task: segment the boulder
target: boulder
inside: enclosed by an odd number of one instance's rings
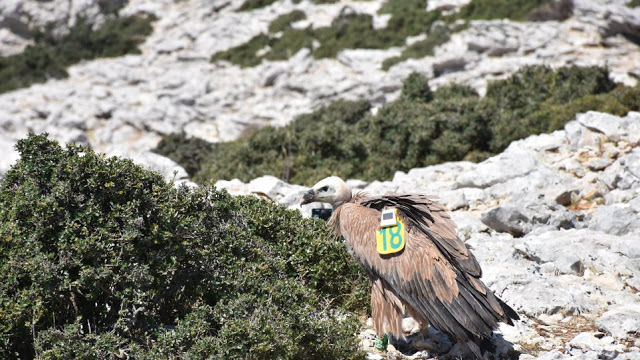
[[[624,345],[614,343],[614,339],[609,336],[605,336],[601,333],[587,332],[581,332],[567,343],[566,348],[571,354],[577,353],[576,349],[584,353],[596,353],[598,359],[614,359],[619,354],[623,352],[625,348]]]
[[[626,190],[631,189],[636,189],[640,188],[640,151],[636,147],[633,151],[619,158],[603,172],[598,175],[598,179],[611,190],[616,189]]]
[[[599,318],[595,322],[596,326],[601,330],[611,334],[616,340],[636,339],[640,331],[640,302],[623,305],[607,311]]]
[[[491,158],[477,165],[473,172],[466,172],[462,174],[455,179],[455,188],[470,187],[481,188],[486,188],[496,184],[503,183],[513,178],[525,176],[541,166],[538,160],[529,152],[518,149],[513,150],[509,149],[502,153]]]
[[[637,212],[633,208],[619,204],[612,205],[602,205],[597,207],[595,212],[590,220],[589,229],[602,231],[609,234],[619,235],[623,235],[631,233],[640,233],[640,217]]]
[[[627,238],[585,229],[575,230],[551,231],[540,234],[533,234],[517,240],[513,246],[516,252],[542,266],[547,265],[548,273],[557,274],[570,274],[582,276],[585,269],[590,269],[598,273],[605,273],[630,276],[640,270],[640,263],[635,262],[640,255],[638,246],[632,245],[636,238]]]
[[[525,235],[537,228],[544,227],[548,230],[569,229],[579,227],[581,218],[561,205],[542,202],[530,202],[522,204],[504,205],[494,208],[484,213],[481,218],[482,222],[489,227],[497,231],[509,233],[515,237],[520,237]]]
[[[129,158],[138,164],[158,172],[166,179],[170,181],[176,181],[187,180],[189,176],[185,169],[172,160],[166,157],[149,151],[136,153],[119,152],[115,151],[110,155]]]

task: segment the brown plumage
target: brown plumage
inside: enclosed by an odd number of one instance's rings
[[[518,315],[479,280],[483,272],[474,256],[456,234],[456,226],[442,205],[424,195],[389,194],[382,196],[368,197],[362,194],[352,196],[350,188],[339,178],[331,177],[321,181],[305,194],[302,203],[325,202],[332,204],[334,208],[330,223],[338,234],[343,235],[348,252],[360,263],[370,276],[372,284],[371,303],[374,326],[379,336],[383,336],[385,320],[389,323],[389,332],[397,338],[403,338],[401,320],[405,311],[424,326],[428,324],[445,333],[480,357],[491,348],[490,337],[500,321],[512,324],[511,319],[518,319]],[[398,217],[405,223],[405,248],[400,252],[384,255],[378,253],[376,245],[376,232],[380,226],[381,210],[392,207],[398,208]]]

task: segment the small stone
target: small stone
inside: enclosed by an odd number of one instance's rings
[[[377,334],[375,330],[371,329],[366,329],[364,333],[369,336],[373,336],[373,337],[377,336]]]
[[[637,275],[633,277],[626,280],[625,283],[630,287],[636,292],[640,292],[640,276]]]
[[[518,357],[518,360],[534,360],[538,358],[532,355],[527,354],[523,354]]]
[[[543,324],[548,325],[552,325],[556,324],[564,318],[565,317],[561,314],[557,313],[558,314],[549,315],[545,314],[541,314],[538,316],[538,320]]]
[[[560,321],[563,323],[567,323],[573,320],[573,317],[572,316],[568,316],[564,318]]]
[[[565,206],[565,207],[570,205],[574,196],[577,192],[576,190],[569,190],[563,192],[556,197],[555,200],[559,205]]]
[[[430,352],[438,352],[439,348],[438,344],[434,341],[430,339],[418,339],[420,340],[413,341],[411,344],[412,348],[416,349],[417,350],[426,350]]]
[[[593,158],[588,161],[587,166],[590,170],[595,171],[599,171],[603,170],[613,163],[613,160],[609,158]]]
[[[546,353],[538,355],[537,359],[542,360],[561,360],[571,357],[565,355],[559,351],[557,350],[553,350]]]
[[[635,360],[640,359],[640,351],[638,350],[633,350],[635,351],[625,352],[623,353],[618,355],[618,356],[614,358],[617,360]]]
[[[420,331],[420,326],[418,322],[414,319],[410,317],[409,317],[402,319],[402,328],[405,333],[412,334],[417,332]]]
[[[383,360],[384,358],[382,354],[375,352],[368,352],[367,355],[367,360]]]
[[[373,326],[373,321],[371,317],[369,317],[366,322],[366,326],[370,328],[374,327]]]

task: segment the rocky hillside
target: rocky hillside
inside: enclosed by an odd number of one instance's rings
[[[380,13],[383,1],[337,1],[326,5],[304,1],[280,1],[248,11],[238,11],[245,2],[222,0],[160,1],[132,0],[115,6],[120,15],[151,14],[155,16],[154,31],[140,47],[140,54],[82,62],[67,69],[68,77],[0,95],[0,148],[5,155],[0,162],[1,173],[17,158],[12,145],[29,132],[48,132],[56,139],[90,145],[96,150],[108,153],[135,156],[153,148],[163,135],[181,131],[210,141],[233,140],[248,129],[266,125],[285,125],[297,115],[339,99],[365,99],[380,105],[398,96],[402,80],[413,70],[432,78],[431,85],[436,87],[453,81],[473,86],[482,93],[488,80],[504,77],[525,65],[540,64],[555,66],[570,64],[608,66],[614,80],[633,85],[640,72],[640,53],[637,46],[640,23],[640,8],[627,6],[627,0],[575,0],[569,18],[562,21],[518,22],[506,19],[486,20],[458,20],[449,26],[437,21],[431,27],[445,26],[452,31],[448,41],[433,47],[430,55],[407,58],[402,53],[425,41],[432,29],[413,31],[403,44],[383,49],[346,48],[332,57],[315,58],[310,48],[304,47],[284,60],[263,60],[256,66],[244,68],[222,60],[210,62],[213,55],[244,44],[261,33],[268,34],[271,23],[282,15],[299,10],[305,18],[291,25],[297,28],[321,29],[331,26],[334,19],[350,14],[370,16],[373,29],[383,29],[392,19],[393,9]],[[0,18],[2,54],[7,55],[18,52],[31,41],[29,33],[53,22],[62,34],[80,15],[98,26],[103,20],[101,1],[27,1],[3,2]],[[429,1],[423,16],[459,11],[469,1]],[[384,61],[400,56],[388,70],[383,69]],[[471,13],[470,18],[487,18],[486,14]]]
[[[436,194],[449,209],[458,225],[458,233],[471,246],[483,269],[483,280],[524,318],[514,327],[503,325],[494,340],[499,346],[499,356],[513,356],[513,350],[521,352],[520,359],[563,359],[568,358],[631,359],[640,358],[640,196],[640,112],[631,112],[623,118],[602,113],[590,112],[578,116],[561,131],[530,137],[513,143],[501,154],[480,163],[453,162],[397,173],[391,181],[366,183],[358,180],[349,181],[354,188],[373,194],[400,192]],[[272,198],[289,207],[296,208],[303,187],[287,184],[273,177],[261,177],[246,184],[239,181],[220,181],[215,185],[234,194],[258,194]],[[418,333],[417,325],[408,317],[404,323],[409,343],[396,344],[397,350],[389,351],[388,358],[426,358],[451,351],[451,343],[438,332]],[[371,329],[360,334],[362,346],[372,351],[374,334]],[[311,205],[306,205],[301,210],[309,215]],[[375,359],[382,356],[371,352],[368,358]]]
[[[137,15],[154,20],[152,34],[133,36],[139,53],[80,61],[44,82],[0,94],[0,179],[19,157],[13,146],[30,132],[48,132],[53,139],[87,145],[99,152],[127,157],[160,171],[165,178],[188,181],[187,171],[173,161],[150,151],[167,135],[181,133],[215,143],[237,139],[269,125],[281,128],[298,116],[342,100],[361,100],[364,116],[384,116],[384,106],[401,97],[404,79],[415,71],[427,78],[434,90],[452,83],[467,85],[484,97],[492,80],[505,79],[527,65],[606,67],[612,81],[637,88],[640,71],[640,9],[638,1],[608,0],[538,1],[534,7],[503,13],[497,20],[484,0],[457,0],[399,1],[397,8],[384,1],[331,1],[129,0],[109,7],[101,0],[59,1],[24,0],[0,3],[0,54],[6,59],[28,53],[45,33],[58,40],[72,33],[79,19],[96,32],[111,19]],[[460,161],[396,172],[391,181],[348,180],[352,187],[375,194],[391,191],[436,194],[452,212],[461,237],[472,247],[484,270],[483,280],[524,318],[513,327],[503,326],[495,336],[499,357],[557,359],[573,358],[640,359],[640,113],[631,111],[620,116],[593,111],[577,114],[561,130],[515,141],[502,152],[479,163]],[[386,354],[373,353],[373,331],[365,327],[358,336],[370,359],[394,358],[426,359],[447,354],[460,355],[447,338],[435,331],[422,332],[409,317],[404,323],[409,342],[395,342]],[[297,207],[302,186],[264,175],[245,182],[233,178],[215,183],[232,194],[255,194],[310,215],[311,207]],[[168,337],[157,354],[176,345],[191,350],[190,323],[186,319],[177,345]],[[283,210],[270,204],[263,214],[252,200],[231,200],[225,193],[225,201],[241,201],[251,219]],[[231,327],[224,344],[231,349],[237,340],[261,327]],[[314,310],[326,295],[315,293],[301,312],[312,327]],[[27,340],[41,346],[58,345],[55,325],[50,337]],[[128,184],[117,176],[92,185],[107,190],[115,181],[126,190]],[[263,346],[263,333],[253,345],[269,354],[284,347]],[[173,238],[168,224],[164,235],[177,247],[191,246]],[[32,206],[6,193],[7,204],[15,200],[24,212]],[[249,228],[277,238],[270,230],[237,220]],[[304,338],[286,353],[292,356],[307,346]],[[159,334],[169,330],[170,315],[166,323],[154,320]],[[72,321],[79,313],[66,302],[65,312]],[[207,350],[227,351],[206,338]],[[64,335],[74,338],[81,329],[68,328]],[[14,323],[30,335],[27,320]],[[136,343],[152,342],[142,330]],[[6,225],[7,234],[29,232]],[[297,288],[299,279],[295,270],[288,274]],[[208,187],[195,191],[207,200]],[[12,309],[28,317],[28,307]],[[137,218],[131,218],[131,229],[139,227]],[[166,206],[167,219],[172,219],[172,207]],[[185,222],[192,223],[189,211],[184,213]],[[38,165],[24,166],[37,174]],[[265,319],[280,313],[265,311]],[[350,343],[337,350],[350,352]],[[333,350],[321,348],[318,357]],[[133,309],[126,319],[137,319]],[[69,227],[78,231],[69,215]],[[320,338],[325,330],[318,328],[315,334]],[[89,161],[78,154],[74,161]],[[0,77],[6,68],[0,60]],[[87,199],[72,197],[79,204]],[[115,219],[113,229],[123,224]],[[193,294],[207,294],[208,288]]]

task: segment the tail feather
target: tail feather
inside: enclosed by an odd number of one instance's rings
[[[465,347],[471,351],[476,359],[487,359],[492,358],[496,351],[496,347],[492,342],[491,338],[486,338],[482,339],[475,337],[461,344]]]
[[[518,314],[507,304],[498,297],[494,297],[497,299],[501,306],[505,314],[505,318],[502,320],[509,325],[513,325],[512,319],[513,320],[520,320],[520,318]]]

